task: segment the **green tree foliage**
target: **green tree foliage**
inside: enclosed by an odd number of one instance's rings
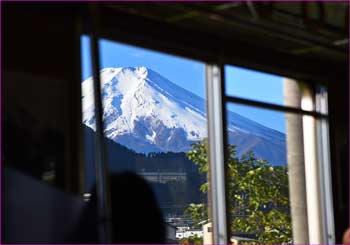
[[[195,204],[191,203],[185,211],[185,215],[186,215],[191,217],[194,223],[194,227],[196,228],[200,228],[201,227],[199,223],[202,221],[206,221],[208,218],[208,214],[206,205],[202,204]]]
[[[287,168],[284,166],[272,166],[265,160],[257,159],[251,151],[239,158],[236,155],[236,146],[230,145],[228,151],[229,155],[227,163],[228,168],[227,178],[228,180],[227,187],[229,202],[231,204],[228,208],[231,219],[230,225],[232,234],[237,233],[253,234],[256,238],[253,243],[267,243],[272,244],[291,243],[292,233],[289,201]],[[199,172],[208,174],[209,169],[207,151],[207,141],[192,144],[192,149],[188,152],[187,157],[195,163],[199,168]],[[185,212],[192,217],[195,223],[207,219],[207,210],[204,204],[191,204]],[[210,187],[208,182],[201,186],[200,190],[204,193],[207,193]]]
[[[179,242],[179,244],[187,245],[188,244],[203,244],[203,239],[199,237],[196,235],[186,238],[182,238]]]

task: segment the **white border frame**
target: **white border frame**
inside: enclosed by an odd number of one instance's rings
[[[210,179],[210,190],[212,205],[211,213],[212,211],[213,233],[213,244],[227,244],[227,230],[226,211],[225,178],[224,155],[223,126],[222,90],[221,67],[217,65],[206,64],[206,85],[207,107],[208,134],[209,146],[209,157]]]

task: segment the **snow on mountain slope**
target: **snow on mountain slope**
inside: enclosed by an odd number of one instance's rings
[[[191,143],[201,140],[207,136],[207,128],[205,105],[205,100],[178,86],[154,71],[145,67],[125,67],[123,68],[106,68],[101,71],[101,88],[103,97],[105,133],[107,137],[138,152],[146,153],[153,152],[185,152],[189,150]],[[285,145],[285,139],[284,134],[266,127],[232,112],[228,112],[228,124],[230,143],[235,143],[239,138],[245,142],[246,147],[242,147],[240,154],[260,145],[262,149],[268,148],[265,143],[275,145]],[[92,77],[82,82],[83,123],[94,129],[95,125]],[[252,146],[248,141],[255,142]],[[285,161],[279,158],[278,162]]]

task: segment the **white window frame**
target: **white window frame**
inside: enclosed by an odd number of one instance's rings
[[[334,221],[330,156],[327,99],[327,93],[324,89],[321,93],[315,93],[310,89],[305,89],[301,97],[302,109],[243,99],[225,95],[225,78],[220,74],[224,74],[222,65],[214,64],[207,64],[206,72],[208,132],[209,140],[209,161],[210,171],[212,211],[213,241],[214,244],[228,244],[230,233],[228,227],[229,222],[227,212],[225,193],[225,162],[224,155],[226,131],[224,123],[224,110],[227,102],[242,104],[289,113],[296,113],[302,115],[303,125],[304,155],[304,161],[306,180],[306,190],[308,217],[309,237],[309,244],[334,244],[335,240]]]

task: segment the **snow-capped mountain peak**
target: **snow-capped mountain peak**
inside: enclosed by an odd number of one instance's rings
[[[146,79],[148,75],[148,69],[146,67],[142,66],[140,67],[136,67],[135,70],[135,74],[141,79]]]
[[[101,83],[101,89],[103,100],[103,108],[104,130],[106,137],[135,151],[144,153],[155,152],[187,152],[191,147],[191,143],[201,140],[207,136],[207,126],[205,104],[204,99],[180,87],[156,72],[144,66],[138,67],[116,67],[105,68],[100,71]],[[271,160],[285,161],[285,135],[232,112],[228,111],[227,116],[229,142],[238,146],[238,154],[242,154],[248,150],[254,150],[257,155]],[[93,81],[91,77],[82,82],[83,123],[94,130],[95,124],[93,93]]]
[[[137,145],[153,145],[150,150],[162,151],[164,150],[183,151],[185,146],[178,142],[191,142],[200,140],[206,136],[206,121],[204,112],[195,107],[188,99],[188,95],[184,92],[182,97],[180,96],[183,89],[172,83],[155,72],[143,66],[132,68],[106,68],[101,71],[101,86],[103,98],[105,131],[107,137],[116,141],[116,142],[123,143],[137,151],[148,152],[147,147],[142,149],[138,149]],[[92,77],[82,82],[83,92],[83,122],[89,127],[94,128],[93,93]],[[123,141],[126,136],[133,138],[133,144]],[[135,143],[135,141],[143,141]]]

